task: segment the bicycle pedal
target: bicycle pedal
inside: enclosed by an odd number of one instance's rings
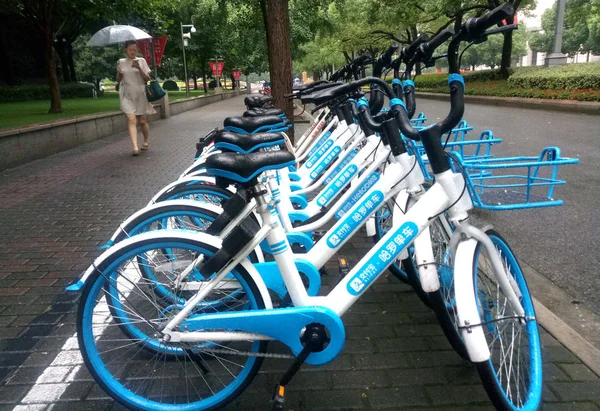
[[[280,385],[281,384],[276,384],[272,399],[271,401],[272,405],[270,410],[273,411],[280,411],[284,410],[285,398],[285,387]]]
[[[349,273],[350,269],[349,265],[346,258],[344,257],[338,257],[337,259],[338,263],[338,267],[340,276],[344,276]]]
[[[350,271],[350,267],[346,258],[344,257],[337,257],[339,274],[337,282],[339,283]]]

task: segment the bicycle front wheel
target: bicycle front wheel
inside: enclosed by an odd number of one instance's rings
[[[165,274],[160,286],[168,286],[169,281],[164,278],[175,278],[185,267],[180,264],[171,264],[154,258],[168,248],[173,255],[188,256],[191,260],[203,254],[207,259],[217,251],[214,247],[199,241],[167,235],[154,238],[145,238],[130,242],[105,260],[88,280],[80,300],[77,322],[78,341],[86,365],[97,383],[113,398],[128,409],[143,410],[206,410],[219,409],[239,395],[252,380],[258,371],[267,345],[265,341],[205,341],[201,343],[169,343],[162,340],[161,331],[165,324],[179,312],[181,306],[174,304],[169,305],[159,301],[153,290],[158,285],[141,274],[138,268],[138,261],[156,262]],[[207,301],[198,304],[190,315],[199,316],[208,313],[260,309],[265,308],[265,302],[249,274],[242,266],[237,266],[207,297]]]
[[[521,269],[514,254],[505,240],[494,230],[487,230],[486,233],[492,241],[503,264],[505,273],[494,273],[488,253],[481,243],[476,247],[473,264],[473,273],[475,292],[481,322],[491,355],[489,360],[476,365],[484,386],[495,407],[499,410],[537,410],[541,403],[542,389],[542,362],[540,338],[531,295]],[[517,317],[503,291],[497,281],[498,275],[508,276],[509,282],[519,298],[525,312],[525,318]]]

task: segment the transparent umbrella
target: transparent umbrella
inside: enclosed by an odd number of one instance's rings
[[[152,38],[151,36],[142,30],[132,26],[126,25],[112,25],[104,28],[95,33],[87,43],[88,46],[105,46],[119,43],[123,43],[130,40],[139,40]]]

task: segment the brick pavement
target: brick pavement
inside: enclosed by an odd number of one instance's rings
[[[152,125],[151,150],[136,158],[131,158],[128,138],[122,133],[0,174],[0,339],[0,410],[120,410],[98,387],[81,364],[74,341],[77,296],[64,293],[64,286],[93,260],[118,223],[147,202],[152,194],[177,177],[193,157],[195,139],[221,123],[225,116],[242,112],[242,98],[214,104]],[[305,366],[288,389],[288,410],[353,409],[440,409],[480,410],[491,408],[474,369],[452,352],[433,316],[408,287],[390,276],[375,284],[345,318],[348,339],[343,352],[335,361],[322,367]],[[600,410],[600,380],[571,353],[546,332],[542,332],[545,364],[544,410]],[[228,410],[265,410],[274,384],[289,365],[289,361],[268,359],[252,385]],[[355,263],[371,245],[370,240],[361,234],[344,247],[343,254]],[[336,265],[331,262],[328,276],[324,277],[325,291],[336,279]],[[280,350],[275,343],[271,350]]]

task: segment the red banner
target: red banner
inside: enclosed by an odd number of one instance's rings
[[[235,70],[231,72],[234,79],[235,80],[239,80],[241,76],[242,72],[241,70]]]
[[[152,60],[151,47],[151,43],[150,39],[143,39],[137,41],[138,46],[139,50],[143,56],[147,63],[150,68],[153,64]]]
[[[213,62],[209,62],[210,67],[213,74],[214,75],[218,77],[222,74],[224,66],[224,61],[223,63],[222,61],[217,63]]]
[[[168,36],[164,35],[165,36],[157,36],[152,38],[152,43],[150,39],[143,39],[137,41],[139,49],[144,58],[150,67],[153,65],[151,52],[152,48],[151,46],[153,42],[154,48],[154,58],[157,66],[160,66],[161,61],[163,56]]]
[[[157,66],[160,66],[163,55],[165,50],[166,44],[168,38],[167,34],[162,36],[157,36],[153,38],[154,48],[155,61]]]

